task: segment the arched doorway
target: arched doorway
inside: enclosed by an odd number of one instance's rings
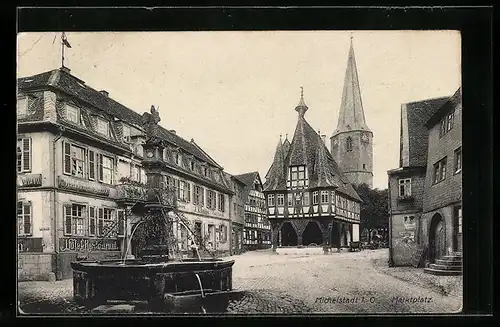
[[[284,222],[281,228],[281,246],[296,246],[298,245],[297,241],[297,234],[295,230],[290,222]]]
[[[322,245],[323,243],[323,239],[321,230],[316,221],[310,221],[306,226],[306,227],[303,232],[302,237],[302,241],[304,246],[307,246],[311,244]]]
[[[436,213],[431,220],[429,232],[429,256],[430,262],[435,262],[436,259],[443,257],[446,253],[445,223],[442,216],[438,213]]]

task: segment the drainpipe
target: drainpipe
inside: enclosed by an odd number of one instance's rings
[[[53,156],[52,164],[53,172],[52,170],[53,176],[52,174],[53,180],[53,197],[52,210],[53,232],[54,236],[53,237],[54,251],[56,254],[56,262],[55,269],[56,281],[59,269],[57,262],[58,249],[57,236],[58,231],[57,228],[57,197],[56,174],[56,166],[57,168],[56,159],[56,143],[62,136],[63,131],[64,133],[64,129],[61,125],[58,130],[58,134],[56,136],[53,141],[52,158]]]

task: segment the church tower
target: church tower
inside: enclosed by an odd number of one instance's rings
[[[331,154],[342,170],[350,182],[357,185],[364,183],[373,188],[373,149],[372,144],[373,138],[373,134],[366,124],[363,108],[354,52],[351,36],[351,40],[346,70],[342,97],[337,127],[331,138]]]

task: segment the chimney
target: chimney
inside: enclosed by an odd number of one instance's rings
[[[176,130],[170,130],[171,133],[175,135],[176,135]]]
[[[325,145],[326,146],[328,146],[326,142],[326,135],[324,134],[320,136],[322,137],[321,138]]]
[[[62,71],[66,73],[70,74],[70,70],[71,71],[68,67],[63,66],[59,69]]]
[[[106,90],[102,90],[98,92],[102,93],[101,94],[107,97],[109,96],[109,94]]]

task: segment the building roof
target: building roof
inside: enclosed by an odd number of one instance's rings
[[[346,71],[345,74],[343,91],[337,127],[333,134],[333,136],[343,132],[361,130],[370,132],[370,130],[366,124],[361,95],[355,58],[353,46],[351,39]]]
[[[426,127],[429,128],[436,124],[448,113],[454,110],[455,107],[462,102],[462,94],[461,87],[459,87],[455,93],[450,97],[447,100],[428,120],[425,124]]]
[[[402,107],[402,119],[407,121],[401,124],[401,147],[400,166],[425,166],[427,163],[428,139],[428,131],[425,124],[430,117],[446,102],[449,97],[441,97],[430,99],[407,103]],[[403,160],[403,143],[407,141],[407,153],[408,159],[406,165]],[[404,135],[403,130],[403,125],[406,125],[408,129],[407,136]],[[403,115],[406,111],[406,116]]]
[[[283,143],[283,151],[286,155],[288,153],[291,145],[289,140],[288,139],[288,135],[286,135],[285,140]]]
[[[18,79],[18,88],[24,91],[40,89],[52,88],[65,93],[92,106],[105,114],[115,117],[135,127],[142,128],[142,119],[140,114],[85,84],[85,82],[72,75],[64,69],[56,69],[35,75]],[[223,168],[195,143],[194,140],[188,141],[160,126],[159,125],[160,136],[166,141],[203,161],[219,168]]]
[[[260,174],[256,171],[252,172],[246,173],[245,174],[235,175],[234,177],[239,180],[246,185],[253,185],[254,182],[259,175]]]
[[[269,191],[286,190],[286,171],[289,166],[304,165],[308,167],[310,188],[319,187],[336,187],[337,191],[357,200],[362,201],[352,186],[348,181],[326,147],[321,137],[309,124],[304,117],[304,112],[299,111],[298,120],[295,131],[288,153],[284,153],[281,138],[276,148],[275,158],[270,170],[269,177],[264,186],[264,191]]]

